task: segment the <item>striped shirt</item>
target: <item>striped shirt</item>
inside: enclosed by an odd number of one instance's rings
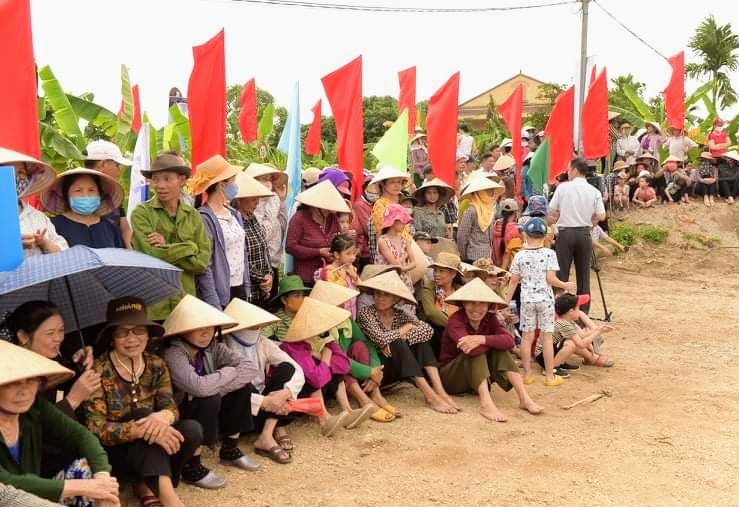
[[[463,260],[468,260],[473,261],[482,258],[492,258],[493,254],[492,249],[492,235],[493,229],[492,224],[483,232],[478,225],[476,209],[471,205],[465,211],[460,221],[457,233],[457,242],[459,247],[460,255]]]
[[[0,506],[5,507],[51,507],[58,505],[45,500],[24,491],[18,490],[8,485],[0,484]]]
[[[289,328],[293,320],[293,316],[288,315],[288,313],[282,308],[273,313],[275,316],[280,318],[280,321],[262,328],[261,334],[270,339],[278,341],[282,341],[286,335]]]

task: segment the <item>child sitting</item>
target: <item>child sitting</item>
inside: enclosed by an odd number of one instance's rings
[[[520,316],[523,335],[520,349],[524,372],[524,384],[531,384],[535,381],[531,373],[531,348],[536,328],[541,330],[540,340],[542,344],[546,366],[545,370],[546,376],[545,386],[554,387],[563,384],[562,377],[555,375],[553,369],[553,356],[552,333],[554,329],[554,299],[552,287],[559,287],[574,293],[577,285],[573,282],[563,282],[556,276],[559,266],[554,250],[542,247],[547,233],[547,226],[543,219],[535,217],[527,221],[523,229],[525,236],[525,246],[514,258],[510,269],[511,277],[505,299],[506,305],[510,302],[517,286],[521,281],[521,301]]]
[[[648,178],[645,175],[638,178],[638,187],[634,193],[632,201],[642,208],[651,207],[657,202],[657,196],[654,188],[650,187]]]
[[[575,322],[580,318],[581,312],[578,305],[578,297],[570,294],[562,294],[555,300],[555,309],[558,316],[552,338],[553,346],[555,354],[554,359],[554,366],[558,368],[573,354],[583,357],[584,364],[605,367],[612,367],[614,362],[605,356],[593,352],[593,342],[600,334],[612,331],[614,327],[605,325],[584,330]],[[537,363],[544,367],[545,357],[541,346],[537,343],[536,359]]]
[[[611,256],[618,250],[625,252],[626,248],[608,235],[599,225],[594,225],[591,231],[591,239],[593,247],[595,253],[604,256]],[[612,251],[610,247],[614,247]],[[601,242],[607,243],[605,245]]]
[[[317,280],[322,280],[337,284],[351,289],[355,288],[359,280],[357,270],[354,265],[357,255],[357,251],[354,240],[347,235],[339,233],[335,236],[331,243],[330,250],[333,260],[331,263],[326,265],[317,271],[315,278]],[[356,318],[357,310],[357,300],[355,296],[346,302],[342,307],[351,313],[353,319]]]
[[[630,207],[629,195],[630,189],[627,180],[628,175],[625,171],[621,171],[618,175],[617,181],[613,189],[613,205],[620,210],[629,209]]]

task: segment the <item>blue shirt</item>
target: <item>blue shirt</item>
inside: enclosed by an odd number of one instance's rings
[[[6,445],[10,455],[15,462],[19,464],[21,463],[21,450],[20,439],[12,446],[8,446]]]
[[[100,222],[90,225],[82,224],[69,219],[63,215],[57,215],[51,219],[56,229],[57,233],[66,239],[70,247],[77,245],[84,245],[93,248],[124,248],[122,237],[117,223],[109,216],[101,217]]]

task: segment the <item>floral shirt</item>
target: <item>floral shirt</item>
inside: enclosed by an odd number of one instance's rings
[[[163,359],[155,355],[144,352],[145,369],[139,380],[138,392],[132,391],[132,384],[121,377],[114,367],[109,352],[95,360],[94,369],[101,377],[101,388],[93,394],[85,406],[88,428],[99,437],[102,444],[106,446],[118,445],[134,441],[132,430],[135,420],[157,411],[166,410],[172,412],[176,421],[178,417],[178,410],[174,399],[170,373]]]
[[[553,291],[547,280],[547,271],[559,271],[560,268],[554,251],[543,247],[534,249],[523,249],[515,255],[510,269],[510,273],[521,276],[521,303],[533,303],[554,301]]]
[[[432,327],[425,322],[420,321],[417,317],[395,307],[394,311],[391,329],[386,329],[379,317],[375,306],[371,305],[362,309],[359,313],[357,321],[358,325],[365,333],[368,338],[379,347],[383,347],[397,340],[405,340],[409,345],[413,345],[431,340],[434,331]],[[402,338],[400,335],[399,328],[406,323],[414,324],[416,327]]]

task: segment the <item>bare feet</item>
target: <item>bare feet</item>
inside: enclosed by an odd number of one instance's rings
[[[494,422],[507,422],[507,417],[494,405],[489,406],[481,406],[479,411],[482,416],[487,419]]]
[[[520,403],[519,407],[523,410],[527,411],[533,415],[537,415],[541,413],[544,409],[544,408],[533,401],[534,400],[529,399],[528,400]]]
[[[462,408],[456,403],[453,397],[446,393],[438,395],[448,404],[459,412],[461,412]]]
[[[450,405],[444,400],[437,395],[432,398],[427,398],[426,401],[427,405],[435,411],[446,414],[456,414],[457,410],[452,406]]]

